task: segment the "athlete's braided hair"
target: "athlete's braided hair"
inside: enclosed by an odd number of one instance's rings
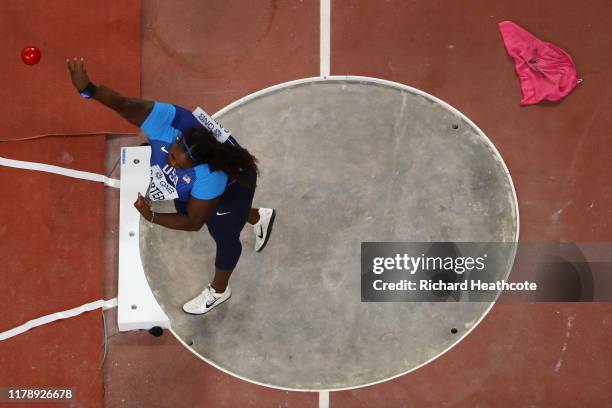
[[[207,163],[211,171],[221,170],[228,174],[230,179],[234,179],[239,183],[248,187],[255,188],[254,181],[251,175],[258,174],[257,159],[249,153],[247,149],[228,143],[219,143],[210,130],[203,128],[194,128],[187,131],[183,134],[184,140],[187,145],[192,156],[198,164],[202,164]]]

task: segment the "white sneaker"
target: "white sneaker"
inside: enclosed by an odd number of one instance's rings
[[[258,252],[262,251],[269,239],[274,221],[276,213],[275,209],[267,208],[259,208],[258,213],[259,211],[260,219],[253,227],[255,238],[255,243],[254,250]]]
[[[218,293],[209,284],[199,295],[183,305],[183,309],[186,313],[193,314],[205,314],[215,307],[229,299],[231,296],[231,290],[229,284],[223,293]]]

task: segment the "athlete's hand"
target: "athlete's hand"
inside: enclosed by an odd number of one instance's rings
[[[151,220],[152,216],[152,211],[150,205],[150,204],[139,192],[138,195],[136,202],[134,204],[135,207],[146,220]]]
[[[73,60],[67,59],[66,61],[67,65],[71,78],[72,82],[76,89],[80,92],[84,90],[87,85],[90,81],[85,67],[85,62],[83,58],[77,59],[76,56]]]

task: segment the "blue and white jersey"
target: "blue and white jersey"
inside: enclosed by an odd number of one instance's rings
[[[170,184],[167,188],[174,194],[171,198],[176,198],[181,201],[187,201],[190,195],[199,199],[213,199],[223,194],[228,183],[228,175],[220,170],[212,172],[207,164],[200,164],[192,168],[184,169],[175,169],[168,164],[168,152],[176,137],[193,128],[204,127],[211,128],[213,120],[200,108],[193,112],[181,107],[156,101],[152,110],[141,126],[148,139],[151,146],[151,157],[150,162],[154,178],[157,171],[158,178],[166,177],[160,181],[162,185]],[[215,124],[215,129],[211,129],[217,140],[237,145],[234,139],[228,131]],[[154,192],[152,198],[156,200]],[[158,193],[163,197],[163,193]]]

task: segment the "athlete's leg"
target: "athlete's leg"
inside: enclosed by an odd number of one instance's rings
[[[210,286],[218,293],[225,292],[231,275],[234,269],[225,269],[215,268],[215,273],[214,278]]]
[[[260,220],[259,208],[251,208],[249,213],[248,220],[247,220],[249,224],[254,225]]]
[[[208,229],[216,244],[217,248],[215,263],[215,276],[211,285],[217,292],[223,292],[227,286],[230,276],[238,261],[241,255],[242,247],[240,240],[240,233],[246,223],[252,216],[252,210],[251,206],[254,194],[254,190],[237,184],[233,184],[227,189],[217,207],[216,213],[211,218],[207,224]],[[224,215],[216,215],[220,213]]]
[[[207,227],[216,244],[215,275],[212,282],[196,297],[185,304],[182,309],[187,313],[198,314],[206,313],[218,305],[228,300],[231,296],[231,290],[228,284],[230,277],[240,258],[242,247],[240,240],[240,233],[250,216],[254,190],[234,183],[226,189],[221,200],[217,205],[215,212],[207,222]]]
[[[216,244],[215,273],[211,286],[219,293],[224,292],[227,287],[230,277],[241,255],[242,247],[240,240],[240,232],[246,220],[238,223],[233,223],[230,217],[225,215],[221,216],[212,215],[214,218],[207,225],[208,229]]]
[[[236,224],[236,218],[232,219],[230,216],[232,212],[223,211],[224,215],[213,215],[211,220],[207,224],[208,229],[216,244],[215,273],[213,281],[205,287],[200,294],[183,305],[183,310],[188,313],[193,314],[202,314],[207,313],[215,307],[227,301],[231,296],[231,290],[228,284],[229,279],[240,257],[242,247],[239,239],[241,230],[246,222],[250,203],[242,212],[240,222]]]

